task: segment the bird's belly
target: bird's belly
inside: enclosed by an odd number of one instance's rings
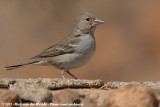
[[[94,50],[90,50],[86,52],[85,51],[85,55],[84,53],[82,54],[76,54],[76,57],[72,60],[65,64],[67,69],[71,69],[79,67],[85,64],[90,60],[94,53]]]
[[[90,60],[94,53],[94,50],[92,50],[85,52],[85,54],[83,53],[76,53],[63,55],[60,57],[58,57],[54,58],[54,60],[53,65],[58,68],[61,69],[69,70],[72,69],[77,68],[85,64]]]

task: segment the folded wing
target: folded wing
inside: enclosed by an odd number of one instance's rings
[[[75,48],[72,46],[64,44],[57,44],[53,46],[52,46],[45,50],[43,52],[36,56],[31,59],[43,58],[52,57],[63,55],[66,54],[70,54],[75,52]]]

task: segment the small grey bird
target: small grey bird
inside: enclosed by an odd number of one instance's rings
[[[97,25],[104,23],[105,22],[95,18],[95,16],[90,13],[86,12],[84,12],[80,14],[80,15],[77,19],[74,25],[72,32],[67,36],[60,42],[54,45],[43,51],[43,52],[36,56],[23,63],[13,65],[5,67],[8,70],[10,70],[27,65],[48,65],[53,66],[61,70],[61,74],[64,79],[64,72],[66,72],[74,78],[77,79],[74,75],[69,72],[71,69],[79,67],[85,64],[90,60],[94,53],[96,48],[96,46],[94,34],[95,29]]]

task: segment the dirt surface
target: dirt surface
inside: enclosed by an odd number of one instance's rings
[[[5,106],[13,106],[11,107],[24,105],[28,107],[38,106],[38,107],[43,105],[47,107],[54,106],[62,107],[67,105],[73,107],[76,105],[79,107],[83,106],[84,107],[135,107],[133,106],[140,107],[158,107],[158,106],[160,99],[160,95],[159,82],[125,82],[117,82],[119,81],[105,83],[101,80],[83,80],[77,79],[79,80],[71,79],[64,79],[58,78],[52,79],[48,78],[28,79],[15,79],[3,78],[5,79],[0,79],[0,102],[2,107]]]

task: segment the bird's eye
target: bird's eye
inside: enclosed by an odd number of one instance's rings
[[[89,21],[91,19],[87,18],[86,17],[86,21]]]

